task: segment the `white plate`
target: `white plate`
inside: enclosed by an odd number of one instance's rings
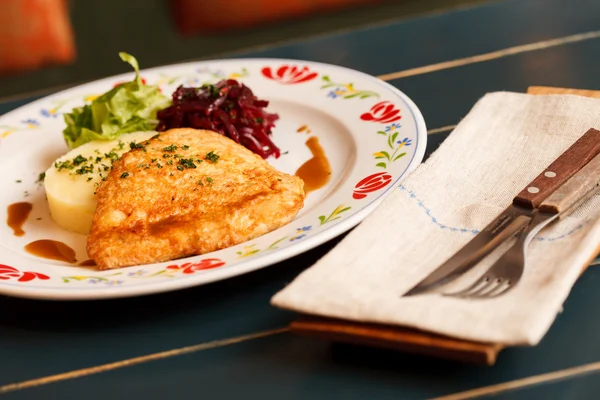
[[[308,195],[304,207],[292,223],[254,240],[212,253],[169,262],[102,271],[35,257],[25,251],[23,246],[35,240],[50,239],[62,241],[76,250],[78,261],[86,260],[85,236],[66,232],[53,222],[48,212],[43,185],[36,182],[38,175],[49,167],[53,160],[68,151],[61,133],[65,125],[61,114],[110,89],[116,82],[132,80],[133,72],[72,88],[36,101],[0,117],[0,188],[0,220],[6,221],[8,205],[25,200],[33,204],[33,210],[23,228],[27,234],[18,238],[5,223],[0,229],[0,294],[41,299],[94,299],[133,296],[162,292],[200,285],[249,272],[289,258],[319,245],[348,230],[363,220],[402,179],[423,160],[427,140],[425,123],[417,107],[406,95],[387,83],[357,71],[325,64],[294,60],[270,59],[235,59],[181,64],[144,70],[141,75],[150,84],[158,84],[168,96],[179,84],[196,86],[226,78],[238,79],[250,87],[259,98],[271,101],[268,110],[280,114],[272,139],[285,154],[269,161],[278,169],[292,174],[312,155],[304,143],[312,135],[318,136],[333,169],[330,182],[323,188]],[[303,125],[309,128],[298,132]]]

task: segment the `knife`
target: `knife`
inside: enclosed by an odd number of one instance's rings
[[[517,195],[506,209],[469,242],[449,259],[407,292],[403,296],[411,296],[433,290],[456,279],[474,266],[499,245],[522,230],[531,220],[537,211],[537,207],[558,188],[600,153],[600,131],[591,128],[542,172]]]
[[[494,263],[490,269],[497,265],[504,264],[505,269],[514,264],[519,265],[525,265],[527,249],[528,244],[539,231],[556,219],[567,215],[597,192],[600,185],[600,155],[598,155],[551,195],[546,199],[542,203],[539,207],[538,211],[521,235],[518,242],[513,245],[507,252]]]

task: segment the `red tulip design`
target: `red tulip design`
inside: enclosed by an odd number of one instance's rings
[[[43,274],[35,272],[31,272],[27,271],[26,272],[22,272],[15,268],[6,265],[0,264],[0,280],[9,280],[14,278],[18,278],[17,281],[22,282],[27,282],[35,279],[46,280],[50,279],[49,277]]]
[[[192,274],[197,271],[211,269],[223,266],[226,263],[219,259],[213,258],[209,258],[196,263],[192,263],[188,262],[181,265],[171,265],[166,268],[168,269],[183,270],[183,274]]]
[[[401,119],[400,113],[400,109],[395,108],[394,104],[388,101],[381,101],[371,107],[370,112],[365,113],[360,116],[361,120],[383,123],[389,123],[397,121]]]
[[[263,75],[268,78],[284,84],[296,84],[310,81],[318,76],[317,72],[312,71],[306,66],[303,67],[284,65],[275,70],[270,67],[265,67],[261,70]]]
[[[355,185],[355,189],[353,194],[353,198],[358,200],[365,198],[367,193],[373,192],[383,188],[391,183],[392,177],[388,173],[384,172],[380,172],[368,176],[360,181]]]

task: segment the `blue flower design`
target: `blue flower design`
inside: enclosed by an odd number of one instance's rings
[[[47,118],[56,118],[58,117],[58,113],[57,110],[53,109],[42,109],[40,112],[41,115]]]
[[[397,129],[401,128],[401,125],[397,123],[392,123],[394,124],[389,125],[385,128],[385,132],[387,132],[387,133],[395,131]]]
[[[40,124],[36,119],[32,119],[30,118],[31,119],[27,119],[23,121],[21,122],[29,127],[27,128],[33,128],[39,126]]]
[[[123,283],[123,281],[117,280],[110,280],[112,281],[107,281],[106,284],[108,286],[114,286],[119,285]]]
[[[305,226],[297,229],[297,234],[299,234],[303,232],[307,232],[307,231],[311,230],[312,226]]]
[[[89,279],[88,282],[90,284],[96,284],[100,282],[100,280],[96,279]]]
[[[336,99],[338,97],[338,93],[337,95],[336,90],[331,90],[327,95],[327,97],[334,99]]]
[[[412,140],[408,138],[405,138],[397,142],[397,144],[399,144],[403,146],[410,146],[412,144]]]
[[[200,81],[199,80],[198,78],[192,78],[194,79],[189,79],[183,84],[190,87],[194,87],[198,85]]]
[[[290,238],[290,242],[291,242],[302,239],[303,238],[307,235],[304,234],[300,234],[302,235],[293,236],[295,237]]]
[[[148,272],[145,270],[141,269],[136,271],[130,272],[126,275],[130,277],[137,276],[142,276],[146,274]]]

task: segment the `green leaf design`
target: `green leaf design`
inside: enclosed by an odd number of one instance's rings
[[[356,93],[347,95],[344,96],[345,99],[349,99],[354,98],[360,95],[360,92]]]
[[[331,82],[331,80],[329,76],[328,75],[324,75],[323,77],[322,75],[322,80],[327,82]]]
[[[394,148],[392,144],[391,137],[392,136],[388,136],[388,141],[387,139],[388,145],[392,150]]]
[[[340,214],[352,208],[350,206],[346,207],[342,204],[337,207],[332,212],[328,217],[322,216],[318,217],[320,221],[320,225],[323,225],[327,223],[341,218]]]
[[[392,160],[395,161],[404,156],[408,153],[405,152],[403,153],[402,153],[397,156]]]
[[[377,167],[381,167],[385,169],[387,165],[385,164],[387,163],[381,162],[376,164]]]
[[[277,244],[278,244],[288,238],[288,236],[286,236],[272,243],[266,250],[270,250],[277,249]]]
[[[391,140],[393,144],[394,141],[395,142],[396,139],[398,135],[398,132],[395,132],[392,136]]]
[[[380,153],[381,153],[389,160],[390,160],[390,156],[388,152],[386,151],[380,151]]]
[[[376,133],[382,135],[387,136],[387,134],[383,131],[379,131]]]

